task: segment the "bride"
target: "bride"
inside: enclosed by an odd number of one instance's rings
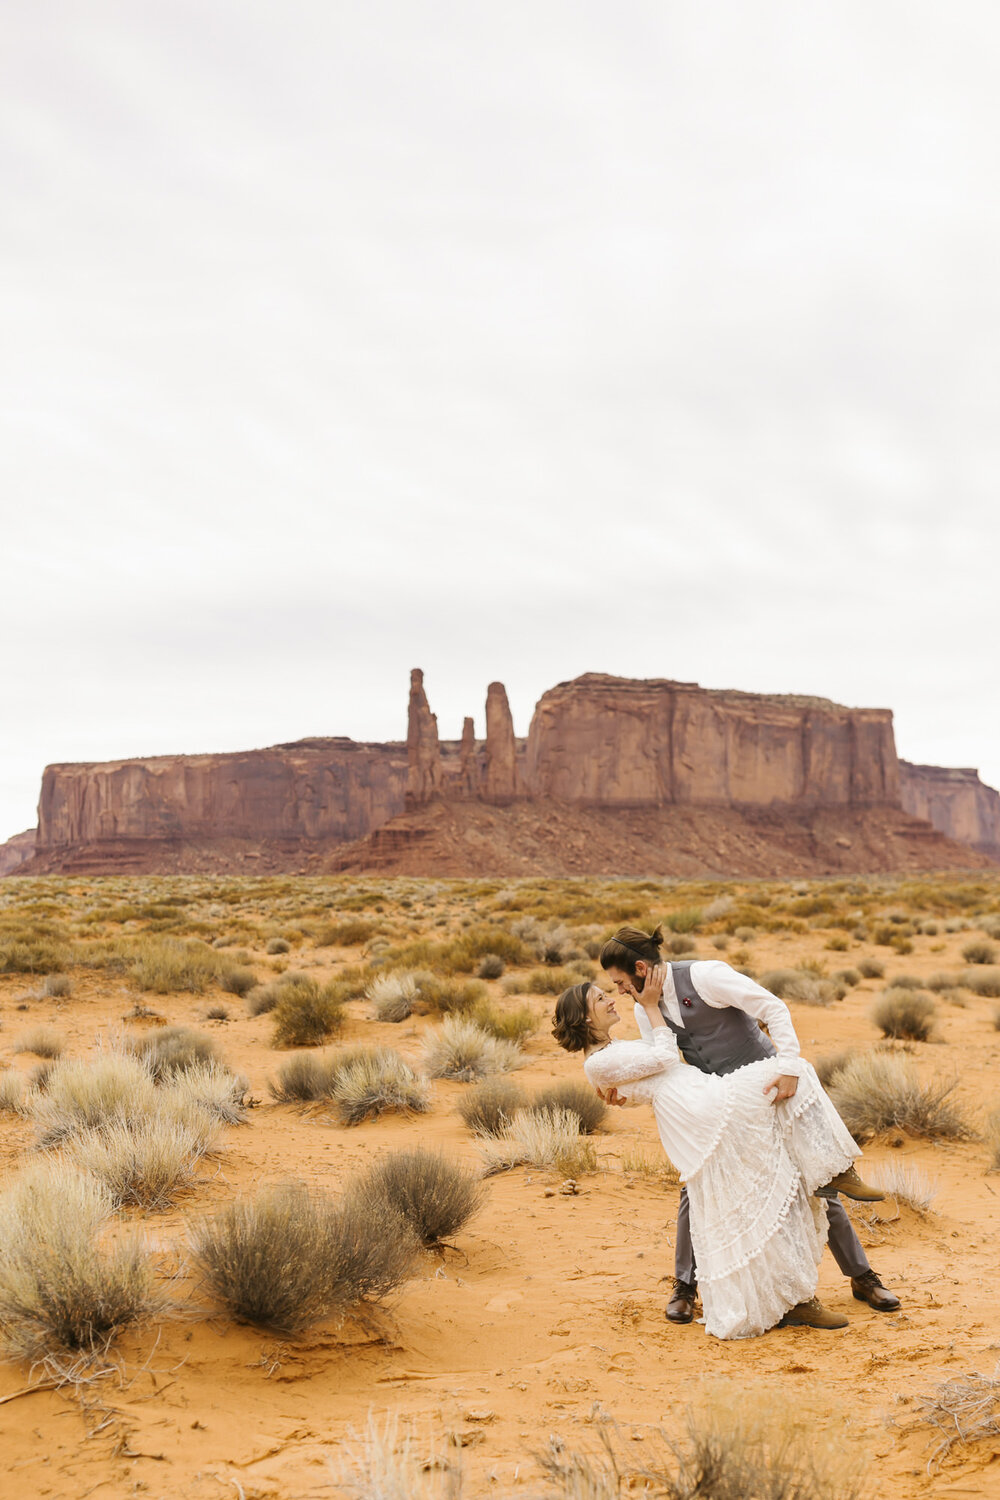
[[[663,1147],[686,1184],[706,1331],[722,1339],[751,1337],[781,1323],[785,1314],[815,1299],[819,1261],[827,1238],[826,1203],[811,1194],[850,1168],[860,1151],[827,1097],[811,1065],[801,1058],[795,1064],[800,1083],[792,1100],[773,1105],[764,1087],[774,1079],[773,1059],[762,1059],[727,1075],[708,1074],[682,1063],[674,1033],[668,1028],[658,1007],[667,966],[654,968],[637,998],[649,1018],[653,1041],[612,1041],[610,1032],[620,1021],[614,998],[589,981],[566,990],[556,1004],[553,1034],[563,1049],[585,1053],[584,1071],[590,1083],[602,1092],[614,1087],[634,1101],[650,1101]]]

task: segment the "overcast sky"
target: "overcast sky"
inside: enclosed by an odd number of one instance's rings
[[[571,0],[436,4],[421,0],[5,0],[0,51],[0,296],[3,691],[0,838],[31,825],[46,762],[256,747],[311,734],[403,738],[409,667],[419,665],[445,737],[471,712],[481,735],[486,683],[503,679],[522,735],[541,691],[587,670],[824,695],[849,704],[893,707],[899,753],[915,761],[974,766],[1000,784],[1000,698],[996,674],[1000,369],[1000,12],[990,3]]]

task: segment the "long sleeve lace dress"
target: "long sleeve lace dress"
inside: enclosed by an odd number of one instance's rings
[[[727,1075],[709,1075],[682,1062],[673,1031],[656,1027],[650,1041],[614,1041],[587,1057],[584,1067],[590,1083],[603,1090],[613,1086],[633,1101],[648,1100],[652,1105],[661,1142],[688,1187],[692,1236],[707,1332],[724,1339],[756,1336],[776,1324],[787,1310],[815,1295],[818,1263],[827,1237],[826,1204],[811,1194],[849,1166],[861,1152],[823,1090],[812,1066],[800,1057],[793,1066],[800,1083],[793,1098],[776,1105],[763,1089],[775,1076],[775,1059],[761,1059]]]

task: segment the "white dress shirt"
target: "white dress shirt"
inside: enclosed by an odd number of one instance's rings
[[[778,1073],[797,1076],[800,1057],[800,1046],[787,1004],[722,960],[692,961],[690,973],[692,984],[706,1004],[715,1008],[736,1008],[764,1023],[776,1049],[775,1067]],[[660,1004],[663,1014],[676,1025],[685,1030],[683,1011],[676,994],[672,971],[668,968]],[[636,1003],[635,1014],[643,1040],[653,1040],[653,1029],[641,1004]]]

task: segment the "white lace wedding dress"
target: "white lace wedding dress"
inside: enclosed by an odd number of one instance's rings
[[[631,1101],[647,1100],[652,1104],[661,1141],[688,1188],[692,1237],[707,1332],[723,1339],[757,1336],[776,1324],[787,1310],[815,1295],[818,1265],[827,1236],[826,1203],[811,1196],[861,1154],[805,1058],[796,1059],[797,1091],[791,1099],[775,1105],[763,1089],[776,1075],[774,1059],[762,1059],[725,1076],[707,1074],[682,1062],[674,1033],[666,1027],[654,1029],[652,1041],[614,1041],[586,1058],[585,1071],[590,1083],[604,1091],[613,1085]]]

